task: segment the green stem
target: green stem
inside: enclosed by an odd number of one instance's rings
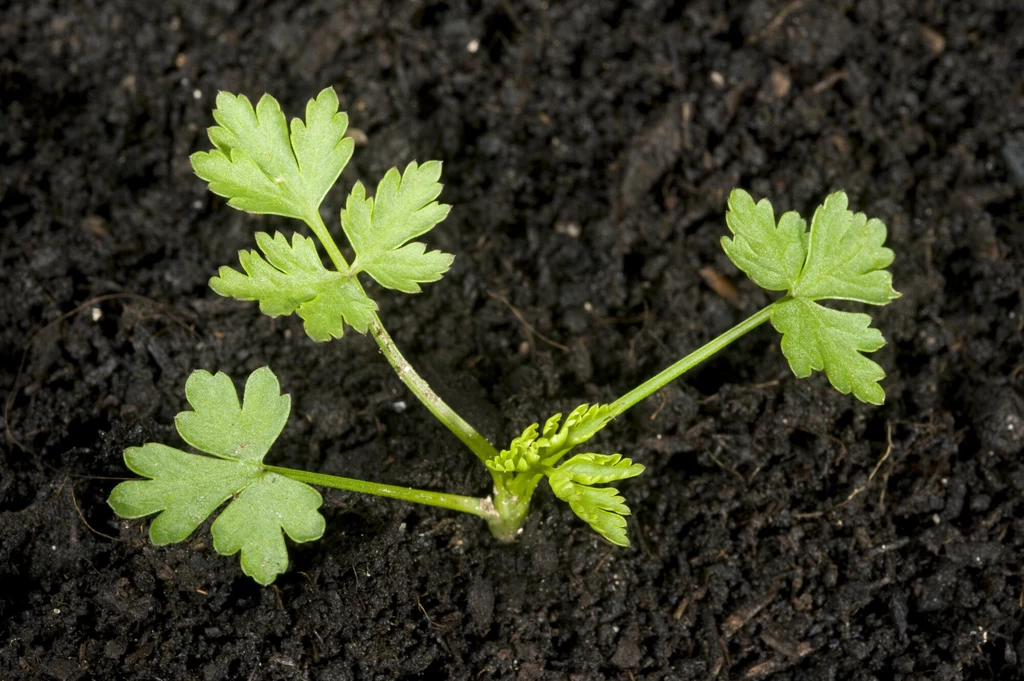
[[[314,209],[305,221],[317,237],[326,250],[331,261],[334,265],[338,272],[348,276],[350,269],[349,264],[340,251],[319,213],[319,209]],[[357,285],[361,286],[356,279]]]
[[[402,381],[420,400],[435,417],[439,420],[484,462],[497,456],[498,452],[493,445],[445,403],[415,371],[397,348],[393,340],[384,328],[377,316],[370,324],[370,330],[382,351]]]
[[[661,372],[613,402],[611,406],[613,416],[617,416],[718,352],[770,319],[773,303],[717,337],[697,350],[684,357]]]
[[[609,420],[620,415],[636,404],[762,324],[769,320],[774,306],[788,298],[784,297],[761,310],[711,341],[673,364],[624,395],[611,404],[611,413]],[[574,439],[584,441],[606,425],[607,421],[592,424],[578,433],[574,433]]]
[[[439,397],[403,356],[386,330],[377,314],[373,312],[373,320],[370,326],[371,333],[383,353],[402,381],[435,417],[440,421],[483,462],[498,456],[496,448],[484,437]],[[349,273],[349,265],[335,243],[318,211],[313,211],[306,222],[324,246],[332,262],[340,273]],[[491,475],[498,493],[503,490],[500,476],[492,471]],[[362,291],[361,285],[356,278],[356,283]]]
[[[353,492],[369,494],[449,509],[475,515],[491,522],[498,519],[498,515],[490,499],[484,499],[389,485],[288,468],[264,465],[266,470],[300,482]]]

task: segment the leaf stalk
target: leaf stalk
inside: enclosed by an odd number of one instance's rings
[[[497,520],[497,513],[489,499],[430,491],[378,483],[283,467],[263,465],[266,470],[300,482],[352,492],[369,494],[448,509],[471,514],[483,518],[489,522]]]
[[[495,447],[442,399],[416,371],[404,357],[378,316],[374,311],[370,328],[371,334],[382,352],[400,379],[431,413],[440,421],[468,448],[482,461],[486,462],[499,454]],[[322,244],[332,262],[339,272],[346,274],[350,272],[350,267],[327,228],[318,211],[314,211],[306,222]],[[504,492],[504,482],[500,475],[490,471],[498,496]],[[362,284],[355,279],[357,285],[362,289]]]
[[[735,341],[769,320],[775,306],[789,298],[787,296],[770,304],[753,315],[671,365],[654,376],[611,403],[611,418],[614,419],[644,399],[706,360]],[[595,422],[579,430],[575,437],[580,440],[586,440],[607,424],[611,420],[604,422]]]

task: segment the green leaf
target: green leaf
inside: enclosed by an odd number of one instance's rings
[[[452,264],[453,256],[439,251],[426,252],[425,244],[409,241],[426,233],[447,216],[450,206],[436,202],[442,187],[438,182],[442,165],[437,161],[430,161],[420,166],[415,162],[410,163],[402,174],[395,168],[390,169],[379,184],[374,198],[367,198],[364,186],[357,181],[341,214],[342,226],[356,253],[351,273],[366,272],[384,287],[410,293],[420,293],[420,284],[439,280]]]
[[[252,484],[245,488],[214,522],[211,528],[215,550],[222,555],[231,555],[241,551],[240,562],[244,573],[264,585],[273,582],[277,574],[283,573],[288,568],[288,554],[282,530],[295,542],[302,543],[321,539],[325,529],[325,519],[318,511],[322,503],[322,496],[311,486],[274,473],[264,472]]]
[[[849,210],[845,192],[833,192],[815,212],[809,233],[797,213],[784,213],[776,228],[771,204],[764,199],[756,204],[745,191],[737,189],[730,194],[727,222],[735,238],[722,238],[722,245],[729,258],[757,284],[769,290],[787,291],[789,295],[772,305],[771,320],[776,329],[783,333],[782,349],[797,377],[807,377],[815,370],[824,370],[831,383],[844,394],[852,392],[858,399],[875,404],[884,403],[884,391],[878,383],[885,375],[881,367],[861,354],[879,349],[885,342],[878,330],[870,328],[870,316],[829,310],[813,301],[824,299],[852,300],[877,305],[887,304],[901,295],[892,289],[892,275],[884,269],[893,262],[893,251],[883,246],[887,231],[883,222]]]
[[[565,453],[588,440],[611,421],[612,415],[611,404],[589,404],[585,403],[578,406],[567,415],[563,423],[561,412],[549,418],[542,431],[542,439],[538,441],[538,445],[545,447],[543,464],[552,465]]]
[[[624,458],[619,454],[612,454],[608,455],[588,453],[576,455],[556,470],[562,474],[569,474],[574,481],[584,485],[601,484],[626,479],[640,475],[644,470],[644,466],[640,464],[633,464],[630,459]]]
[[[240,250],[239,259],[245,274],[226,266],[219,269],[219,275],[210,280],[210,287],[220,295],[246,301],[259,301],[261,312],[273,317],[297,312],[303,320],[306,333],[315,341],[320,342],[342,337],[346,322],[359,332],[365,334],[377,308],[376,303],[366,295],[353,276],[326,269],[321,261],[313,239],[296,233],[290,246],[283,234],[277,233],[273,238],[262,232],[256,234],[256,241],[265,258],[254,251]]]
[[[741,189],[735,189],[730,194],[726,222],[734,238],[722,237],[722,246],[729,258],[759,286],[768,290],[788,291],[796,284],[806,258],[806,222],[794,211],[782,214],[777,227],[771,203],[764,198],[755,205],[750,195]]]
[[[879,365],[861,354],[881,348],[886,343],[880,331],[870,327],[871,319],[868,315],[832,310],[809,300],[795,298],[775,304],[771,316],[772,325],[783,335],[781,347],[795,375],[802,378],[810,375],[813,370],[824,370],[831,384],[843,394],[853,393],[860,400],[877,405],[884,404],[885,394],[878,382],[886,375]]]
[[[214,117],[218,124],[207,131],[215,150],[193,154],[190,160],[197,175],[208,182],[211,192],[229,199],[228,205],[247,212],[279,215],[305,220],[315,212],[351,157],[354,144],[352,139],[345,136],[348,123],[347,114],[338,112],[338,99],[332,88],[326,88],[307,104],[305,122],[293,118],[290,135],[286,119],[277,101],[269,95],[264,95],[254,108],[246,96],[220,92]]]
[[[290,395],[281,395],[278,379],[267,366],[253,371],[245,384],[244,402],[240,405],[233,381],[222,372],[215,375],[203,370],[193,371],[186,383],[186,398],[194,410],[178,413],[175,421],[179,434],[191,446],[203,452],[225,459],[257,462],[262,460],[286,424],[290,411]]]
[[[527,427],[520,436],[513,439],[508,449],[502,451],[491,459],[485,461],[485,465],[491,470],[500,473],[525,473],[532,472],[539,464],[540,453],[539,448],[544,441],[538,439],[538,424],[535,423]]]
[[[542,431],[537,423],[531,424],[517,437],[512,440],[509,447],[485,463],[490,470],[498,473],[523,474],[518,477],[540,477],[546,468],[554,465],[575,447],[588,439],[611,420],[611,405],[583,404],[573,410],[563,421],[561,412],[553,415],[546,421]]]
[[[319,493],[310,486],[265,470],[261,461],[281,430],[290,412],[290,396],[281,394],[277,379],[267,367],[259,369],[249,376],[241,405],[230,378],[223,373],[193,372],[186,385],[186,394],[195,411],[180,413],[175,421],[181,436],[191,445],[217,458],[184,452],[155,442],[125,450],[125,461],[130,470],[148,479],[123,482],[115,487],[107,502],[121,518],[138,518],[157,513],[150,526],[150,540],[159,545],[183,541],[227,500],[232,500],[211,527],[215,550],[224,556],[240,552],[243,572],[263,585],[273,582],[276,576],[287,569],[288,555],[282,531],[298,543],[320,539],[326,523],[318,510],[323,502]]]
[[[150,480],[132,480],[118,484],[111,493],[108,502],[119,516],[126,518],[137,518],[160,513],[150,524],[149,535],[154,544],[161,545],[183,541],[224,502],[249,485],[258,469],[243,462],[229,461],[187,453],[158,443],[148,443],[141,447],[133,447],[126,450],[124,456],[128,469]]]
[[[847,209],[848,201],[845,192],[834,192],[815,212],[810,232],[807,261],[796,287],[792,289],[792,295],[813,300],[825,298],[851,300],[877,305],[885,305],[901,295],[892,288],[892,274],[885,270],[893,261],[894,255],[892,250],[883,246],[887,233],[886,225],[878,219],[868,220],[863,213],[855,214]]]
[[[614,544],[629,547],[624,516],[631,514],[623,499],[615,488],[596,488],[591,485],[615,481],[638,476],[645,468],[618,454],[607,455],[588,453],[574,456],[553,472],[549,478],[549,483],[556,496],[569,504],[573,511],[597,532]]]

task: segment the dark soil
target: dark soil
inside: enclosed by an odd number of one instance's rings
[[[9,397],[0,470],[0,679],[808,679],[1021,679],[1024,660],[1024,263],[1024,8],[1017,0],[812,2],[512,2],[92,2],[12,2],[0,11],[1,388]],[[488,474],[404,389],[368,337],[314,345],[294,317],[274,320],[209,291],[206,280],[259,230],[294,229],[288,220],[243,215],[209,194],[189,168],[188,153],[203,148],[216,90],[275,94],[292,114],[324,85],[333,85],[367,139],[342,177],[344,188],[414,159],[443,158],[451,216],[430,237],[431,245],[459,254],[452,272],[420,296],[380,295],[381,315],[410,360],[486,435],[504,443],[529,423],[584,401],[609,400],[753,312],[770,299],[734,270],[719,248],[726,194],[735,185],[807,214],[830,190],[845,188],[854,206],[888,223],[900,301],[873,314],[890,343],[874,356],[888,370],[886,406],[877,409],[836,393],[820,375],[800,382],[790,374],[773,330],[763,327],[604,431],[600,445],[646,464],[646,474],[619,486],[633,508],[630,550],[604,543],[544,489],[518,544],[499,546],[475,517],[338,492],[325,491],[326,536],[292,551],[292,569],[262,589],[211,547],[206,527],[182,545],[150,546],[143,522],[114,519],[104,499],[125,471],[121,451],[146,441],[179,442],[172,426],[191,369],[222,370],[237,378],[270,364],[296,407],[271,460],[278,464],[479,496],[488,492]],[[336,214],[346,189],[337,190],[323,214]]]

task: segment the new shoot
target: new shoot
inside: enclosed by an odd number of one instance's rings
[[[519,533],[537,487],[543,482],[600,536],[615,545],[628,546],[626,518],[631,512],[616,488],[604,486],[639,475],[645,468],[620,455],[578,451],[588,440],[626,410],[768,320],[782,336],[782,351],[796,377],[822,371],[837,390],[874,405],[884,402],[883,368],[863,354],[878,350],[886,342],[867,314],[842,311],[821,304],[825,299],[884,305],[896,298],[887,269],[893,259],[883,222],[850,211],[845,193],[833,192],[815,212],[810,226],[794,211],[776,219],[771,205],[738,189],[730,195],[726,222],[732,235],[721,240],[727,256],[758,286],[784,294],[762,310],[609,404],[583,405],[528,427],[501,451],[442,400],[401,354],[379,318],[377,303],[365,292],[359,275],[369,276],[384,288],[412,294],[443,277],[454,257],[418,242],[448,215],[450,206],[439,203],[441,163],[434,161],[388,170],[370,198],[362,182],[356,182],[337,221],[355,256],[350,263],[343,255],[319,208],[351,157],[354,145],[333,89],[327,88],[307,104],[305,119],[287,122],[275,98],[265,94],[254,107],[245,96],[220,93],[209,134],[214,149],[192,155],[193,170],[230,206],[246,212],[284,216],[303,222],[314,236],[256,233],[256,250],[239,252],[240,270],[225,266],[209,282],[216,294],[255,302],[267,316],[299,315],[308,336],[317,343],[342,338],[347,327],[372,336],[404,385],[487,467],[492,483],[489,495],[474,497],[401,487],[269,465],[263,459],[289,419],[290,400],[269,368],[258,369],[248,377],[241,402],[230,377],[195,370],[184,387],[191,409],[176,416],[177,432],[198,454],[155,443],[125,450],[126,466],[144,478],[117,484],[108,501],[119,517],[136,518],[158,514],[150,525],[150,539],[159,545],[183,541],[223,506],[211,527],[215,551],[224,555],[239,553],[243,572],[262,584],[269,584],[289,566],[285,534],[297,543],[320,539],[326,527],[317,486],[370,494],[459,511],[481,517],[500,541],[512,541]],[[321,247],[332,267],[323,265]]]

